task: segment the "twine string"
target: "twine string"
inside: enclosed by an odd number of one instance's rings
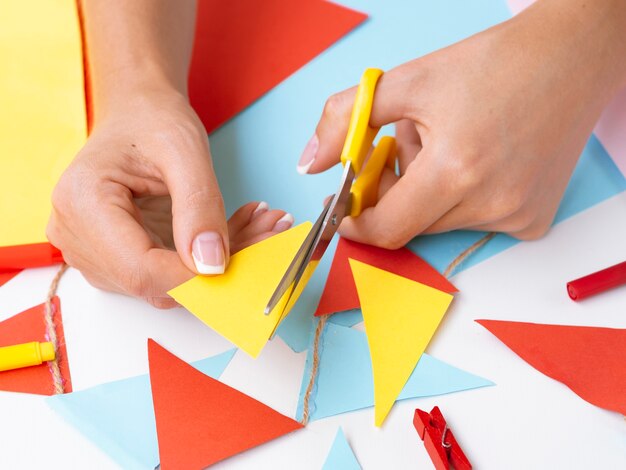
[[[51,282],[48,291],[45,303],[44,314],[44,319],[46,327],[46,334],[47,340],[53,344],[55,355],[55,360],[47,362],[53,380],[54,394],[61,394],[65,393],[64,386],[64,380],[60,370],[59,363],[60,350],[58,346],[58,340],[54,318],[56,312],[56,308],[53,300],[56,295],[61,278],[68,268],[67,264],[63,263]]]
[[[312,392],[314,388],[318,373],[320,361],[320,343],[323,331],[329,315],[323,315],[319,320],[315,331],[313,345],[313,360],[308,384],[303,399],[303,410],[301,422],[304,427],[308,424],[310,417],[310,403]],[[491,231],[462,252],[448,265],[443,274],[444,277],[449,278],[458,266],[460,265],[474,253],[492,239],[497,234]]]

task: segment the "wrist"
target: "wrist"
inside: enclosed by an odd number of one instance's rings
[[[148,61],[127,66],[121,65],[116,68],[100,74],[92,79],[92,87],[95,124],[106,119],[110,116],[137,112],[160,101],[164,104],[171,101],[181,101],[188,102],[186,79],[175,78],[161,67]]]

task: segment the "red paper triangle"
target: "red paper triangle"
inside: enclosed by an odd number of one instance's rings
[[[0,271],[4,272],[14,270],[45,266],[63,262],[62,252],[48,242],[32,244],[0,247]]]
[[[152,340],[148,340],[150,377],[157,429],[161,469],[200,469],[303,427],[299,423],[281,414],[252,398],[202,373],[172,354]]]
[[[18,274],[22,270],[16,270],[10,269],[8,270],[4,270],[0,271],[0,286],[1,286],[10,280]]]
[[[487,320],[476,320],[486,328],[529,364],[544,374],[563,383],[583,399],[597,406],[626,415],[626,329],[556,325]]]
[[[327,1],[317,0],[294,1],[290,0],[199,0],[198,5],[194,51],[191,63],[189,86],[190,101],[209,133],[241,111],[307,63],[365,20],[368,16]]]
[[[0,322],[0,347],[36,341],[43,342],[48,341],[44,317],[45,305],[41,304]],[[0,390],[45,395],[54,395],[53,379],[48,362],[40,365],[19,369],[0,372]],[[56,352],[62,377],[64,381],[64,393],[70,393],[72,389],[69,365],[67,358],[59,297],[54,297],[53,302],[54,313],[53,318],[56,327],[57,341],[58,347]]]
[[[320,316],[361,307],[348,259],[351,258],[429,286],[448,293],[453,293],[459,291],[448,280],[423,260],[408,249],[389,250],[359,243],[342,238],[340,238],[337,247],[326,283],[316,311],[315,316]]]

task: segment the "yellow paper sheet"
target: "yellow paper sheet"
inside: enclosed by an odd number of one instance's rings
[[[50,200],[51,192],[59,177],[85,141],[87,132],[80,30],[75,0],[4,0],[0,9],[0,227],[0,247],[45,242],[45,230],[51,207]]]
[[[251,356],[256,358],[283,317],[288,313],[288,309],[284,309],[285,299],[268,315],[263,314],[265,307],[289,265],[311,228],[311,222],[305,222],[291,229],[249,247],[233,255],[225,274],[218,276],[197,276],[168,292],[173,298],[206,324]],[[289,309],[302,290],[298,288],[289,304]]]
[[[374,385],[375,425],[380,427],[411,374],[442,319],[453,297],[452,295],[355,260],[349,259],[363,314],[372,363]]]

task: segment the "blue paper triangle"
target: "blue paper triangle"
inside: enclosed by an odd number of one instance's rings
[[[339,428],[327,458],[321,470],[361,470],[361,467],[344,435],[343,430]]]
[[[320,360],[318,374],[309,404],[310,421],[373,406],[374,398],[371,362],[365,333],[328,322],[325,327],[320,345]],[[439,395],[493,385],[493,382],[454,367],[427,354],[423,354],[398,399],[404,399]],[[303,396],[309,381],[312,359],[312,347],[310,347],[302,383],[297,413],[298,418],[302,417]]]
[[[100,447],[125,469],[154,469],[159,461],[157,435],[149,376],[147,374],[130,378],[102,384],[91,388],[63,395],[56,395],[47,399],[48,404],[87,437]],[[232,349],[221,354],[191,363],[196,369],[214,378],[219,378],[237,350]]]

